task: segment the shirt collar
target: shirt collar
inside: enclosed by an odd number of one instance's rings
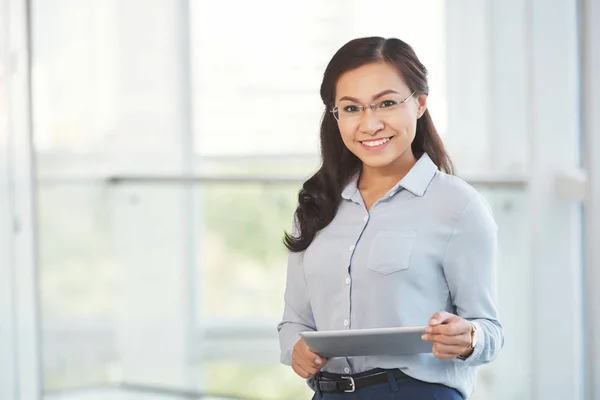
[[[402,187],[417,196],[422,197],[427,189],[431,181],[437,172],[438,168],[432,161],[427,153],[424,153],[417,161],[415,165],[410,170],[387,194],[393,194],[398,191],[398,187]],[[351,179],[342,192],[342,196],[344,199],[351,200],[358,191],[358,181],[360,174],[359,170]]]
[[[353,175],[349,182],[343,190],[341,194],[343,198],[347,200],[351,200],[353,197],[358,191],[357,183],[360,175],[360,171]]]

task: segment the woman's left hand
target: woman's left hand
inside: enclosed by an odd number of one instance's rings
[[[433,343],[433,353],[436,358],[441,359],[454,359],[458,356],[469,357],[473,350],[471,347],[471,331],[472,327],[470,322],[463,318],[447,312],[440,312],[433,315],[429,322],[429,326],[426,328],[426,332],[422,337],[422,339]]]

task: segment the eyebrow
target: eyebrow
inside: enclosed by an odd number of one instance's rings
[[[377,95],[372,96],[372,100],[375,100],[385,95],[392,93],[396,94],[400,94],[400,93],[392,89],[388,89],[383,91],[376,94]],[[359,103],[361,102],[357,99],[353,97],[348,96],[344,96],[338,101],[343,101],[345,100]]]

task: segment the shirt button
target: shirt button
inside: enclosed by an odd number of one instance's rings
[[[345,282],[348,286],[350,284],[351,280],[348,276],[345,280]]]
[[[364,221],[367,222],[369,218],[369,217],[367,214],[364,218]]]
[[[350,373],[350,368],[346,367],[344,369],[345,374],[346,373]]]
[[[346,319],[347,320],[343,320],[345,321],[343,322],[345,327],[347,327],[349,325],[349,321]]]
[[[354,244],[350,246],[349,249],[350,251],[354,250],[355,246]]]

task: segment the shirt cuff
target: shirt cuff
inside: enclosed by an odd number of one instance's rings
[[[280,361],[283,364],[291,366],[292,360],[292,353],[295,345],[300,339],[300,332],[309,330],[304,327],[292,326],[285,327],[285,338],[280,338],[282,344]]]

